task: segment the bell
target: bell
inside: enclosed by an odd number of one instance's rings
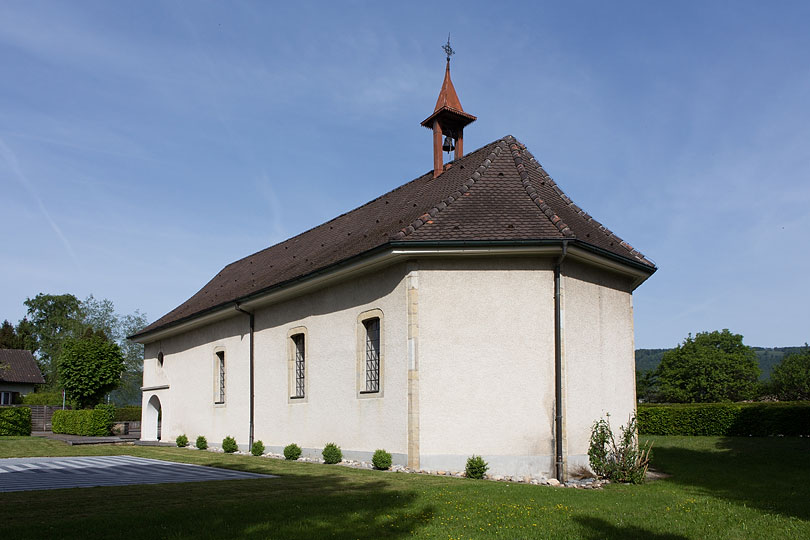
[[[448,152],[453,151],[455,148],[452,137],[446,136],[445,137],[442,148],[443,151]]]

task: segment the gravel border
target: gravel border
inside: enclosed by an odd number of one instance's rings
[[[570,479],[563,483],[554,478],[527,476],[515,476],[493,475],[487,474],[483,479],[489,481],[549,486],[554,487],[589,489],[598,489],[611,482],[606,479],[588,478]],[[392,465],[391,469],[383,472],[414,474],[460,478],[465,478],[465,473],[461,471],[414,469],[399,465]],[[336,465],[352,468],[374,470],[373,465],[369,462],[344,459]],[[270,459],[287,460],[282,454],[266,453],[261,456],[252,456],[251,452],[238,450],[232,454]],[[300,462],[325,464],[323,459],[302,457],[294,461]],[[224,453],[221,448],[209,448],[205,451],[217,453]],[[185,449],[198,450],[192,444]]]

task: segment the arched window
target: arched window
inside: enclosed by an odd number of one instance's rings
[[[359,398],[380,398],[383,394],[384,362],[384,327],[383,313],[379,308],[361,313],[358,317],[357,332],[357,390]]]
[[[225,353],[224,349],[219,351],[215,352],[215,404],[224,404],[226,395],[225,391],[226,389],[226,372]]]
[[[296,403],[306,402],[307,398],[307,358],[308,354],[307,339],[307,331],[305,327],[298,327],[291,329],[288,333],[288,381],[289,403]]]

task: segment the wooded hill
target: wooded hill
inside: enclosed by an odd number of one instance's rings
[[[801,352],[805,348],[800,346],[794,347],[776,347],[772,348],[756,347],[752,347],[756,354],[761,372],[760,381],[769,381],[771,372],[774,366],[780,363],[783,358],[790,354]],[[641,372],[651,371],[656,369],[660,363],[664,353],[671,349],[637,349],[635,352],[635,359],[636,371]]]

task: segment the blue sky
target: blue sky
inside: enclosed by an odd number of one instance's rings
[[[0,3],[0,205],[5,233],[0,248],[0,317],[16,321],[24,315],[24,298],[45,292],[110,298],[121,312],[144,311],[152,321],[185,300],[228,263],[341,214],[431,169],[431,137],[418,123],[432,111],[445,69],[441,46],[450,30],[454,47],[453,80],[465,109],[480,118],[464,132],[468,151],[510,133],[523,142],[575,202],[657,263],[660,270],[634,294],[637,347],[673,347],[690,332],[724,328],[743,334],[748,345],[796,346],[810,339],[810,2],[616,2],[502,3],[368,2],[54,2],[8,1]]]

